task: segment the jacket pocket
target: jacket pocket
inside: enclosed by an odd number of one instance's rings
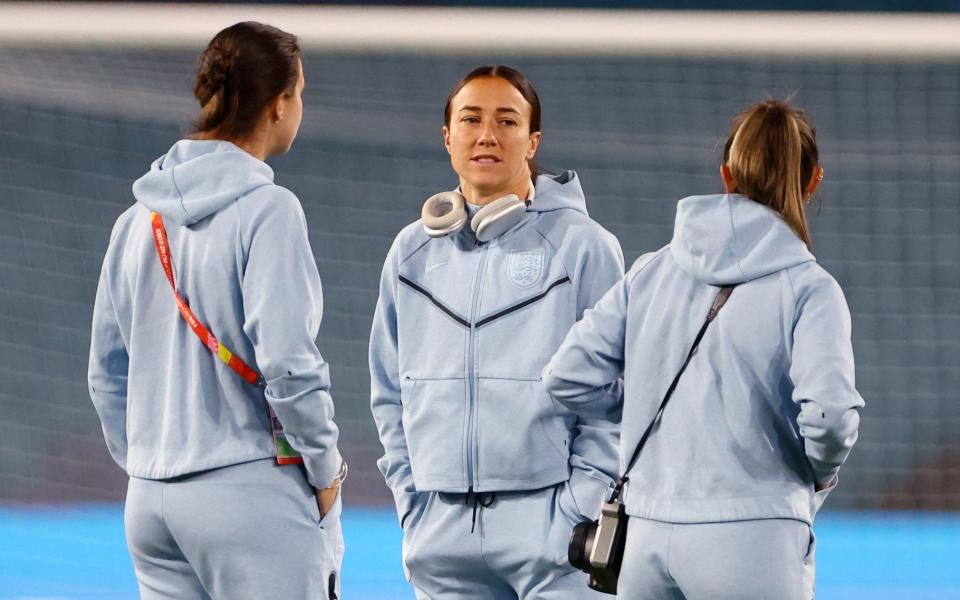
[[[318,525],[322,528],[334,521],[339,522],[339,519],[342,513],[342,490],[338,490],[336,498],[334,503],[328,511],[321,517],[319,517],[319,505],[317,510],[318,518]],[[314,502],[316,502],[316,498],[314,496]]]
[[[572,423],[559,414],[541,381],[492,378],[480,378],[478,384],[476,437],[478,446],[478,483],[486,488],[499,485],[506,489],[532,489],[521,484],[527,483],[536,486],[547,485],[568,479],[569,448]]]
[[[402,520],[401,527],[405,537],[420,520],[425,512],[426,507],[432,492],[417,492],[414,496],[409,510]]]
[[[405,378],[401,383],[401,401],[403,405],[402,424],[409,454],[414,483],[419,492],[431,490],[448,491],[451,487],[462,486],[466,478],[466,467],[464,463],[464,441],[466,425],[466,383],[462,378],[440,379],[421,379]]]

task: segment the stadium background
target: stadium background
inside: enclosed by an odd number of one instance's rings
[[[439,136],[444,98],[459,78],[478,63],[499,62],[518,67],[536,84],[543,103],[544,139],[538,161],[549,170],[575,169],[580,174],[591,214],[619,237],[628,261],[669,241],[677,198],[719,190],[718,158],[731,116],[748,103],[768,96],[787,97],[809,112],[816,124],[826,177],[812,215],[813,245],[819,261],[841,282],[852,312],[858,386],[866,401],[860,439],[821,520],[830,537],[820,542],[820,597],[920,597],[960,597],[960,578],[944,560],[960,546],[960,302],[960,64],[956,57],[915,58],[830,55],[787,57],[672,54],[584,55],[497,52],[492,54],[307,49],[304,125],[290,155],[270,160],[278,182],[296,192],[304,206],[326,298],[319,347],[331,365],[342,451],[352,468],[348,488],[346,597],[392,598],[407,593],[399,572],[398,529],[375,461],[382,451],[369,413],[366,344],[382,260],[394,235],[417,216],[424,197],[457,185]],[[129,598],[135,593],[119,527],[125,477],[108,457],[85,384],[90,317],[99,268],[114,219],[132,202],[130,184],[187,129],[195,108],[190,81],[202,43],[176,49],[8,43],[0,42],[0,376],[0,556],[11,569],[0,569],[0,598]],[[893,542],[910,558],[887,565]],[[929,3],[928,9],[950,9],[949,3]],[[902,9],[892,1],[873,8]]]

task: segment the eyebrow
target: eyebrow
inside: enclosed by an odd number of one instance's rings
[[[506,112],[518,114],[521,114],[520,111],[515,108],[511,107],[498,107],[495,112]],[[482,108],[478,106],[464,106],[459,109],[460,112],[465,111],[482,112]]]

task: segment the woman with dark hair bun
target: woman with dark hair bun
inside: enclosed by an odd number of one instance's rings
[[[339,486],[347,471],[338,451],[328,368],[315,346],[322,310],[321,286],[300,201],[288,190],[276,184],[265,158],[287,152],[298,132],[302,113],[303,70],[297,37],[265,24],[245,21],[218,32],[200,58],[194,91],[202,109],[193,135],[178,142],[132,185],[136,202],[116,221],[105,257],[95,303],[88,378],[91,397],[99,415],[110,454],[130,476],[125,509],[126,534],[143,599],[337,598],[342,547]]]
[[[533,161],[541,141],[540,102],[532,83],[518,71],[507,66],[483,66],[472,71],[449,93],[444,112],[443,141],[460,186],[427,199],[419,219],[399,232],[385,261],[370,343],[371,405],[385,452],[378,464],[393,492],[404,537],[404,566],[420,599],[576,599],[596,596],[567,560],[567,543],[575,522],[593,514],[615,471],[619,413],[600,410],[579,417],[553,403],[540,380],[541,371],[569,328],[623,273],[623,258],[616,238],[589,217],[579,178],[571,170],[556,175],[539,172]]]
[[[673,238],[668,246],[640,257],[629,271],[571,331],[545,371],[546,388],[559,403],[578,414],[589,414],[606,399],[598,390],[622,378],[624,389],[620,465],[622,476],[603,513],[625,511],[619,531],[625,533],[619,581],[609,570],[620,599],[814,599],[815,551],[812,523],[857,439],[863,399],[855,388],[850,314],[840,286],[812,255],[805,208],[824,176],[814,130],[806,115],[786,102],[769,100],[748,107],[734,119],[719,172],[726,193],[684,198],[678,202]]]

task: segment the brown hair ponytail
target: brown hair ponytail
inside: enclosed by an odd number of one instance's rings
[[[734,119],[723,157],[736,187],[736,192],[777,211],[809,248],[811,244],[804,206],[804,192],[818,163],[818,154],[814,129],[803,112],[782,101],[768,100],[750,106]]]
[[[195,123],[194,138],[220,138],[232,140],[241,139],[253,133],[265,108],[276,97],[295,88],[299,73],[300,50],[296,36],[266,24],[255,22],[242,22],[223,29],[214,37],[200,57],[194,88],[194,93],[201,107],[201,112]]]

